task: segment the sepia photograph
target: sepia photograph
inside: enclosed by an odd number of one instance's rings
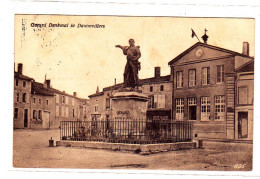
[[[176,17],[172,16],[163,17],[153,16],[116,16],[29,14],[15,14],[14,19],[13,137],[13,168],[98,169],[157,170],[214,171],[253,171],[254,81],[255,36],[255,18]]]

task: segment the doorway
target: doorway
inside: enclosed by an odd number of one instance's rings
[[[43,128],[48,129],[46,128],[50,128],[50,112],[44,111],[43,125]]]
[[[189,106],[189,120],[196,120],[196,106]]]
[[[248,136],[248,112],[238,112],[238,138],[242,139],[243,138],[247,138]]]
[[[24,112],[24,127],[27,128],[28,126],[28,109],[25,109]]]

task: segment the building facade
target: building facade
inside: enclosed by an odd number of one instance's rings
[[[173,94],[172,101],[173,107],[172,114],[173,120],[190,121],[194,121],[194,137],[197,138],[228,139],[235,139],[235,97],[236,69],[253,59],[249,55],[249,44],[244,45],[243,53],[239,53],[207,44],[198,42],[169,62],[171,69],[171,73],[173,81]]]
[[[254,107],[253,109],[254,101],[254,60],[251,60],[251,61],[242,66],[236,70],[237,74],[236,87],[236,103],[235,124],[235,139],[240,140],[253,140],[253,125]]]
[[[54,123],[55,113],[54,109],[55,109],[54,97],[54,93],[49,90],[46,83],[44,84],[36,82],[32,82],[31,99],[31,123],[30,128],[35,129],[47,129],[55,127]]]
[[[155,74],[153,78],[149,78],[140,80],[140,85],[142,85],[138,88],[141,89],[142,93],[146,94],[150,98],[148,102],[147,119],[150,120],[158,120],[169,121],[171,120],[172,102],[172,83],[170,80],[170,75],[165,76],[161,76],[160,73],[160,67],[155,67]]]
[[[14,73],[14,100],[13,98],[14,104],[14,110],[13,127],[16,128],[29,128],[30,126],[31,112],[31,102],[30,104],[31,98],[31,85],[34,80],[34,79],[27,76],[23,75],[23,64],[19,63],[18,66],[18,71]]]

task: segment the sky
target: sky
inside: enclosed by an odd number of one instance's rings
[[[254,56],[255,23],[253,19],[217,18],[187,18],[165,17],[137,17],[115,16],[74,16],[42,15],[15,15],[15,45],[14,60],[15,64],[23,63],[23,74],[31,77],[40,82],[44,82],[45,74],[49,80],[50,78],[52,87],[71,94],[76,91],[80,98],[88,98],[89,95],[95,93],[98,85],[100,90],[105,87],[113,85],[115,77],[118,84],[123,82],[123,73],[126,62],[126,58],[120,49],[114,46],[119,44],[127,47],[129,38],[134,38],[136,45],[140,46],[140,50],[142,55],[139,60],[141,63],[141,71],[139,71],[139,79],[154,77],[154,66],[161,66],[161,75],[169,75],[171,71],[167,63],[191,46],[198,42],[198,38],[191,38],[191,27],[202,42],[201,36],[204,35],[204,28],[207,28],[208,44],[224,48],[242,53],[242,46],[243,42],[249,42],[250,46],[250,56]],[[77,28],[78,24],[98,25],[105,25],[105,28]],[[68,24],[69,27],[48,27],[50,23],[55,24]],[[46,24],[46,27],[33,27],[33,24]],[[76,27],[70,27],[73,23]]]

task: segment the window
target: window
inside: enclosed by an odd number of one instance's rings
[[[20,80],[16,79],[16,86],[19,86],[19,81]]]
[[[75,109],[73,109],[72,114],[73,119],[75,116]]]
[[[59,106],[56,106],[56,117],[59,117],[60,113],[59,115]]]
[[[94,110],[96,112],[98,112],[98,105],[95,105]]]
[[[23,81],[23,87],[26,87],[26,81]]]
[[[48,100],[46,100],[46,104],[48,107]]]
[[[14,118],[18,118],[18,108],[15,108],[14,111]]]
[[[106,109],[110,109],[110,99],[108,97],[106,100]]]
[[[164,85],[161,85],[160,87],[160,91],[164,91]]]
[[[210,120],[210,97],[201,97],[201,120],[205,121],[206,120]]]
[[[182,120],[184,117],[184,98],[177,98],[176,101],[176,119],[178,120]]]
[[[36,98],[33,98],[33,102],[35,105],[36,101]]]
[[[148,107],[149,108],[154,108],[154,96],[152,95],[153,96],[149,96]]]
[[[42,112],[43,111],[39,110],[38,115],[38,119],[42,120]]]
[[[196,70],[194,69],[190,70],[189,71],[189,87],[197,86],[196,85]]]
[[[202,85],[206,85],[210,84],[210,68],[209,67],[205,67],[203,68],[202,69]]]
[[[33,119],[37,119],[37,111],[35,110],[33,110]]]
[[[218,65],[217,68],[217,83],[223,83],[224,81],[224,65]]]
[[[56,94],[56,103],[59,103],[59,96],[60,95]]]
[[[42,99],[39,99],[39,103],[40,105],[42,101],[40,100]]]
[[[153,92],[153,86],[150,86],[150,92]]]
[[[19,91],[17,94],[17,102],[19,102]]]
[[[26,97],[27,97],[26,93],[23,93],[23,96],[22,101],[25,102],[26,102]]]
[[[179,88],[183,87],[183,71],[178,71],[176,74],[177,88]]]
[[[62,96],[62,102],[64,105],[65,101],[65,96]]]
[[[238,90],[238,104],[248,104],[248,91],[247,87],[239,87]]]
[[[215,96],[215,119],[218,120],[224,120],[225,118],[225,109],[226,111],[225,107],[226,109],[225,100],[225,96]]]

